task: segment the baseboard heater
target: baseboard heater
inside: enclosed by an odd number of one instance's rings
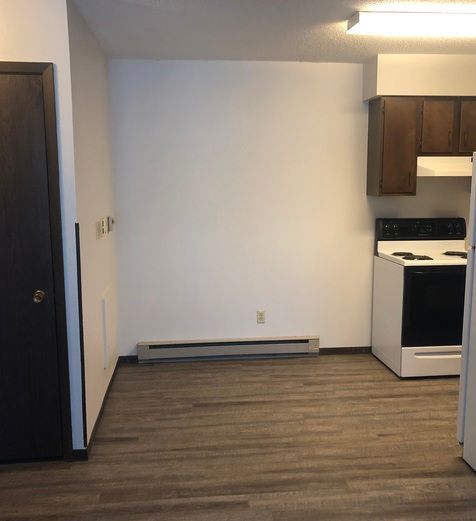
[[[203,340],[169,341],[149,341],[137,343],[139,363],[176,359],[237,356],[263,356],[299,354],[319,354],[319,338],[315,336],[308,336],[299,337],[269,338],[251,338]]]

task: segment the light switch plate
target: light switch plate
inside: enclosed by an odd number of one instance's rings
[[[112,232],[113,231],[114,223],[115,222],[113,217],[109,216],[107,218],[107,227],[108,233]]]

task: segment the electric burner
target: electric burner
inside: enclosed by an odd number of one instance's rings
[[[420,261],[425,260],[433,260],[433,258],[426,255],[415,255],[411,254],[413,255],[408,255],[403,257],[404,260],[416,260]]]
[[[398,251],[391,254],[394,256],[404,257],[407,256],[411,256],[415,255],[411,252],[402,252]]]
[[[443,255],[452,256],[459,256],[464,258],[467,257],[467,253],[463,251],[447,251],[443,253]],[[463,257],[464,256],[466,257]]]

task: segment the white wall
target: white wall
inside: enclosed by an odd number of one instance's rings
[[[55,68],[57,124],[58,136],[64,255],[70,374],[73,438],[74,449],[83,447],[81,382],[77,293],[75,238],[75,226],[76,216],[72,111],[68,34],[66,4],[66,0],[0,0],[0,61],[54,62]]]
[[[434,54],[379,54],[364,64],[363,99],[367,100],[377,96],[393,95],[410,96],[474,96],[476,92],[476,55]]]
[[[96,421],[117,360],[116,259],[115,234],[111,233],[100,239],[96,239],[96,221],[103,217],[114,215],[113,204],[112,172],[110,142],[107,66],[102,50],[73,3],[68,0],[68,12],[71,65],[75,161],[78,221],[80,225],[82,290],[86,403],[88,440]],[[107,303],[107,319],[103,316],[103,301],[106,297]],[[105,332],[109,348],[108,357],[104,355]]]
[[[362,66],[353,64],[322,64],[247,62],[168,62],[112,60],[110,67],[119,265],[119,333],[121,354],[132,354],[137,340],[244,337],[319,334],[322,346],[364,346],[370,343],[371,288],[374,218],[380,215],[453,215],[467,212],[467,180],[426,180],[419,182],[417,198],[366,198],[367,107],[362,102]],[[257,309],[267,310],[266,325],[256,325]]]
[[[453,178],[443,177],[425,177],[417,179],[417,197],[371,197],[367,199],[372,216],[379,217],[446,217],[451,216],[463,217],[468,221],[469,213],[469,201],[471,186],[471,177],[457,177]]]

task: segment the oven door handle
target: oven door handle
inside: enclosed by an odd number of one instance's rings
[[[415,358],[430,359],[454,359],[461,358],[461,352],[449,351],[445,351],[447,352],[431,353],[425,353],[423,352],[413,354]]]
[[[456,265],[436,266],[428,266],[429,269],[426,271],[422,271],[421,268],[417,270],[411,268],[416,268],[413,266],[407,266],[407,268],[413,275],[426,276],[432,276],[436,274],[447,274],[456,268],[460,270],[462,269],[466,269],[467,265],[465,264],[458,264],[460,265],[454,264]]]

